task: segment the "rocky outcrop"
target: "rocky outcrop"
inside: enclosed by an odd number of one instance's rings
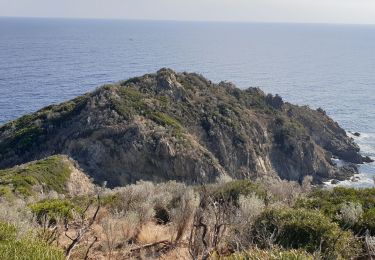
[[[365,160],[359,153],[359,148],[334,121],[321,110],[316,111],[306,107],[301,107],[286,103],[279,96],[265,95],[259,88],[238,89],[232,83],[224,82],[216,84],[195,73],[176,73],[169,69],[162,69],[154,74],[149,74],[111,85],[106,85],[93,92],[61,104],[47,107],[33,114],[28,115],[0,127],[0,169],[55,154],[66,154],[78,162],[80,166],[98,182],[107,181],[110,187],[142,180],[162,181],[171,179],[191,183],[202,183],[213,182],[223,177],[239,179],[267,176],[300,181],[307,175],[312,175],[316,182],[351,175],[354,171],[337,167],[331,160],[333,156],[355,163],[361,163]]]

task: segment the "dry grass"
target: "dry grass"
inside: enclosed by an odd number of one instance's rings
[[[187,259],[191,259],[191,257],[188,251],[187,247],[179,247],[171,250],[165,254],[162,255],[158,258],[161,260],[174,260],[179,259],[183,260]]]
[[[173,228],[169,225],[155,225],[155,223],[149,222],[142,227],[137,237],[137,242],[140,244],[149,244],[165,240],[170,242],[173,236]]]

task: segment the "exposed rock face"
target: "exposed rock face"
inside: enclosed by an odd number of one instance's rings
[[[285,103],[279,96],[266,95],[260,90],[256,88],[241,90],[226,82],[215,84],[196,74],[176,73],[168,69],[162,69],[155,74],[149,74],[112,85],[104,86],[93,92],[59,105],[47,107],[33,114],[28,115],[0,127],[0,168],[10,167],[18,164],[56,154],[66,154],[75,159],[84,170],[98,181],[107,181],[110,186],[122,185],[140,180],[162,181],[172,179],[189,183],[199,183],[212,182],[224,176],[235,178],[254,178],[266,175],[301,181],[305,175],[312,175],[317,182],[342,175],[349,170],[336,167],[330,159],[333,155],[352,163],[362,163],[363,159],[357,146],[336,123],[321,110],[317,111]]]

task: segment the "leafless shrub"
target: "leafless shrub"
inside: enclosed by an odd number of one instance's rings
[[[302,185],[302,190],[304,193],[308,193],[311,192],[312,188],[313,177],[309,175],[305,176],[302,182],[301,187]]]
[[[363,214],[363,209],[361,203],[349,202],[341,205],[339,213],[335,217],[343,223],[345,227],[349,228],[354,226],[355,224],[359,222]]]
[[[189,253],[193,259],[208,259],[211,254],[219,250],[219,246],[225,235],[228,227],[234,222],[236,208],[233,203],[230,202],[220,203],[213,198],[202,193],[199,207],[195,213],[194,217],[193,226],[192,225],[189,241]]]
[[[254,194],[246,196],[241,195],[239,198],[239,208],[237,212],[233,226],[231,229],[230,242],[234,243],[237,251],[242,250],[250,248],[253,239],[251,231],[254,223],[258,216],[264,211],[265,207],[264,200],[259,198]]]
[[[178,207],[172,209],[171,214],[171,221],[173,226],[175,230],[175,235],[173,239],[175,244],[176,244],[182,239],[185,232],[191,224],[194,215],[197,207],[199,203],[198,195],[194,193],[192,189],[187,189],[181,198],[180,202]]]
[[[136,212],[132,211],[127,213],[107,215],[106,217],[101,220],[99,224],[102,228],[100,232],[104,235],[103,241],[105,251],[108,253],[108,257],[111,258],[113,257],[113,253],[115,249],[120,249],[123,254],[125,254],[129,252],[132,243],[139,234],[141,230],[139,215]]]
[[[118,228],[115,222],[112,218],[107,218],[103,221],[102,225],[105,237],[105,241],[106,250],[108,253],[108,259],[111,259],[112,257],[112,252],[114,249],[115,245],[118,240]]]
[[[114,248],[118,249],[121,248],[121,251],[131,251],[131,255],[139,255],[145,251],[155,250],[159,252],[169,250],[173,248],[179,243],[190,227],[194,213],[198,203],[198,198],[193,189],[183,184],[171,181],[166,183],[156,184],[141,181],[136,184],[125,187],[119,188],[113,191],[107,191],[105,195],[113,195],[116,199],[114,204],[109,207],[109,215],[102,220],[100,224],[104,230],[105,236],[105,247],[111,256]],[[131,242],[140,243],[139,248],[134,248],[129,249],[125,244]],[[166,215],[163,221],[159,220],[160,212]],[[160,223],[166,224],[166,221],[171,223],[165,226],[157,226],[156,223]],[[158,233],[163,232],[162,237]]]
[[[266,224],[264,223],[258,223],[260,224],[256,227],[256,231],[254,235],[254,239],[256,240],[256,244],[262,248],[271,249],[274,247],[279,230],[276,226],[272,231],[268,229]]]
[[[217,183],[222,184],[223,184],[233,181],[233,179],[228,175],[221,175],[217,181]]]
[[[113,214],[120,216],[126,216],[130,214],[136,214],[140,220],[140,224],[146,223],[151,220],[155,213],[152,201],[151,200],[155,193],[155,187],[153,183],[147,182],[139,182],[139,183],[118,189],[113,192],[118,196],[118,200],[111,210]]]
[[[250,194],[252,195],[246,196],[241,195],[239,199],[239,203],[241,215],[242,217],[247,219],[249,223],[250,222],[253,222],[263,211],[265,207],[264,201],[256,196],[255,194]]]
[[[298,198],[302,196],[311,190],[311,177],[307,176],[306,176],[303,181],[301,186],[298,182],[292,181],[288,181],[284,180],[280,181],[268,181],[268,183],[266,183],[267,190],[272,197],[279,199],[277,200],[289,206],[292,206],[296,200]]]
[[[172,211],[179,207],[178,203],[180,202],[186,191],[190,189],[184,184],[178,183],[173,181],[161,184],[154,184],[150,182],[145,182],[141,181],[136,184],[114,190],[112,193],[118,195],[118,202],[111,209],[111,213],[125,216],[130,214],[137,215],[140,221],[140,225],[148,222],[154,220],[154,219],[157,210],[163,209],[168,214],[168,218],[171,218]]]

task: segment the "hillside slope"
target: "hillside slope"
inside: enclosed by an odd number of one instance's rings
[[[359,148],[334,121],[321,110],[317,111],[283,102],[279,96],[266,95],[256,87],[242,90],[227,82],[215,84],[201,76],[193,73],[177,73],[169,69],[162,69],[154,74],[149,74],[112,85],[106,85],[93,92],[64,103],[47,107],[35,113],[24,116],[0,127],[0,169],[57,154],[66,154],[78,162],[80,166],[98,182],[108,181],[109,186],[117,186],[141,180],[163,181],[172,179],[189,183],[205,183],[228,177],[238,179],[268,176],[300,181],[307,175],[312,175],[316,182],[333,178],[343,179],[354,173],[355,167],[338,168],[331,161],[332,156],[354,163],[363,163],[366,159],[359,154]]]
[[[51,192],[64,195],[74,196],[91,193],[93,192],[95,187],[87,176],[77,167],[76,163],[66,156],[60,155],[55,155],[44,159],[31,162],[6,169],[0,171],[0,198],[3,197],[10,199],[17,197],[25,198],[31,196],[40,196],[47,195]]]

